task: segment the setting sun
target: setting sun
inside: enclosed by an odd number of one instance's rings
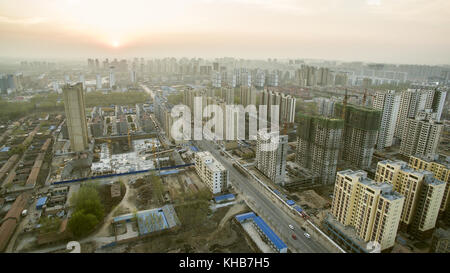
[[[120,46],[118,45],[120,45],[118,41],[113,41],[112,46],[116,48]]]

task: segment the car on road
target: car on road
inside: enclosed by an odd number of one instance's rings
[[[289,228],[292,230],[294,230],[294,226],[290,224],[289,223]]]
[[[292,234],[292,238],[295,240],[297,240],[297,236],[294,234]]]
[[[310,238],[311,238],[310,234],[305,232],[304,235],[305,237],[309,239]]]

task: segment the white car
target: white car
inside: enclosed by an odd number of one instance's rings
[[[304,235],[305,237],[309,239],[311,237],[310,234],[309,234],[305,232]]]
[[[289,228],[292,230],[294,230],[294,226],[290,224],[289,223]]]

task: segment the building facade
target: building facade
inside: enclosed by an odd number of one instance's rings
[[[279,135],[278,132],[274,132],[268,133],[264,130],[260,130],[257,136],[256,159],[256,168],[275,183],[280,184],[285,184],[285,176],[286,162],[288,139],[287,135]]]
[[[66,122],[68,130],[71,150],[75,152],[80,152],[85,151],[88,147],[88,133],[85,109],[85,101],[84,92],[82,87],[82,83],[78,83],[73,85],[65,85],[63,88],[63,92],[64,102],[66,117]]]
[[[342,142],[342,137],[344,124],[343,120],[327,118],[316,116],[300,115],[297,128],[297,142],[296,155],[295,159],[298,164],[303,167],[309,169],[319,176],[323,184],[333,184],[335,180],[337,164]]]
[[[393,190],[393,186],[386,183],[377,183],[367,177],[367,172],[361,171],[344,170],[337,173],[331,210],[332,216],[340,223],[345,226],[353,228],[358,238],[365,242],[377,242],[380,246],[382,252],[391,249],[394,245],[400,218],[404,200],[403,196]]]
[[[202,152],[198,152],[194,154],[195,162],[195,169],[197,173],[201,179],[208,187],[213,194],[217,194],[222,192],[226,190],[229,186],[229,179],[228,170],[219,162],[214,158],[210,152],[206,151]]]

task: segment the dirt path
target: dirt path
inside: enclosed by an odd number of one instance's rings
[[[244,204],[238,203],[241,201],[241,197],[239,195],[238,198],[236,200],[236,204],[231,207],[227,212],[220,222],[218,228],[219,229],[221,229],[226,222],[233,216],[238,213],[244,210],[245,210],[246,206],[244,202]]]
[[[95,237],[108,236],[110,236],[108,229],[110,223],[114,217],[115,212],[119,209],[127,209],[131,212],[135,210],[136,210],[136,206],[133,204],[129,202],[129,198],[133,189],[129,188],[128,181],[124,182],[124,183],[126,190],[125,194],[120,203],[105,217],[103,226],[101,227],[99,231],[95,233]]]

